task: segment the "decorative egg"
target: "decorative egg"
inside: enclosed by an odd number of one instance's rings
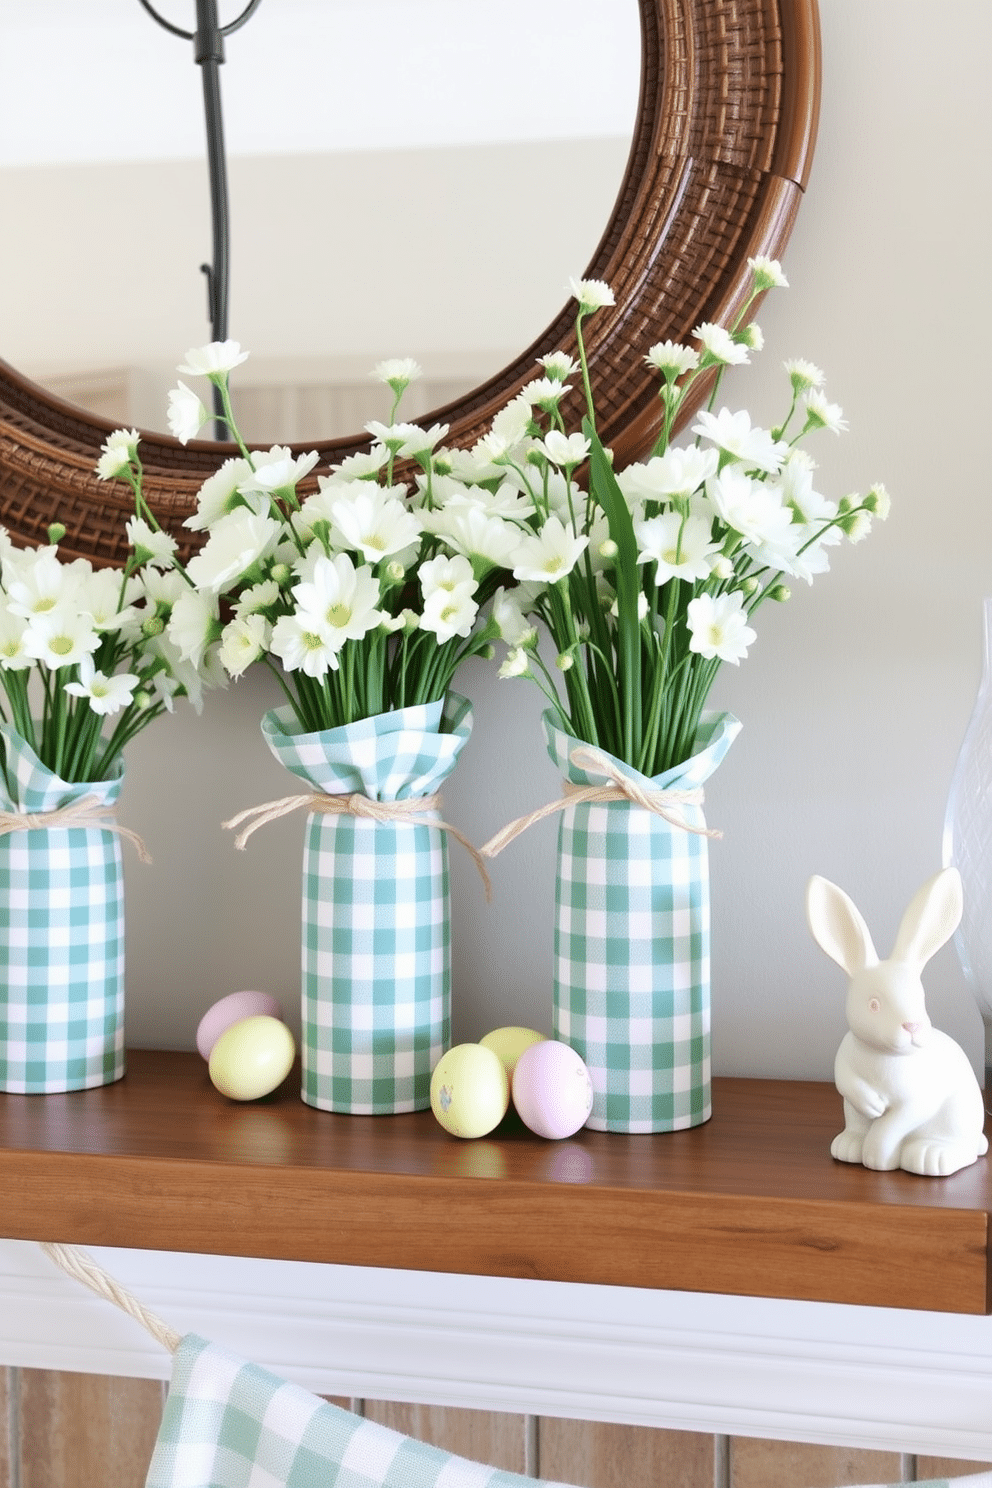
[[[197,1028],[196,1040],[198,1051],[205,1060],[209,1060],[213,1047],[223,1032],[234,1024],[252,1016],[264,1015],[283,1020],[283,1009],[276,999],[266,992],[250,990],[234,992],[214,1003],[202,1017]]]
[[[545,1035],[531,1029],[515,1026],[500,1027],[486,1035],[480,1041],[481,1045],[492,1050],[501,1060],[512,1082],[513,1072],[517,1061],[526,1048],[545,1039]]]
[[[592,1110],[593,1092],[590,1074],[581,1057],[563,1042],[544,1040],[525,1049],[517,1062],[513,1079],[513,1097],[514,1105],[524,1124],[537,1135],[554,1140],[570,1137],[585,1124]]]
[[[289,1028],[279,1019],[265,1015],[255,1015],[244,1019],[226,1029],[214,1044],[209,1060],[209,1078],[220,1092],[231,1099],[239,1101],[255,1100],[275,1090],[289,1074],[295,1055],[295,1041]]]
[[[432,1076],[430,1092],[433,1113],[443,1128],[455,1137],[472,1138],[484,1136],[495,1128],[505,1115],[509,1105],[509,1081],[503,1063],[493,1051],[478,1044],[460,1044],[448,1050],[438,1062]]]

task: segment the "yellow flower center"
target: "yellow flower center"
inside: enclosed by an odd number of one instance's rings
[[[343,603],[338,603],[330,607],[327,612],[327,619],[330,624],[337,627],[344,627],[352,617],[352,609],[347,605]]]
[[[50,642],[50,650],[55,654],[61,656],[67,656],[72,652],[73,646],[73,642],[71,638],[66,636],[55,636]]]

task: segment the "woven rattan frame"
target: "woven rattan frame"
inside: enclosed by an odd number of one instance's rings
[[[724,322],[740,307],[749,284],[748,256],[760,253],[779,256],[789,236],[807,178],[815,140],[820,81],[817,0],[639,0],[642,29],[642,79],[638,118],[628,166],[613,214],[586,274],[611,283],[617,306],[586,323],[599,431],[620,465],[649,449],[658,428],[657,378],[644,366],[643,355],[658,339],[684,340],[701,320]],[[0,519],[17,543],[43,543],[47,524],[56,518],[69,529],[60,551],[117,564],[125,557],[124,519],[132,507],[125,484],[97,482],[93,469],[111,424],[51,396],[0,361]],[[167,436],[149,432],[141,438],[146,494],[163,524],[178,532],[202,480],[234,449],[229,445],[195,441],[184,448]],[[559,347],[574,353],[573,308],[566,305],[555,321],[509,366],[465,397],[430,415],[450,424],[448,444],[472,445],[495,414],[534,374],[535,357]],[[364,435],[319,444],[324,464],[368,443]]]

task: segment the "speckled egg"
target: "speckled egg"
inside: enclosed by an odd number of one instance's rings
[[[213,1004],[202,1017],[197,1028],[196,1040],[198,1051],[204,1059],[209,1060],[213,1047],[223,1032],[234,1024],[252,1016],[263,1015],[283,1020],[283,1010],[278,1001],[265,991],[243,990],[228,995]]]
[[[544,1040],[525,1049],[517,1062],[513,1078],[513,1103],[524,1124],[537,1135],[558,1141],[572,1135],[584,1125],[592,1110],[593,1092],[590,1074],[581,1057],[570,1046],[558,1041]]]
[[[210,1080],[222,1094],[238,1102],[258,1099],[276,1089],[289,1074],[295,1055],[295,1043],[292,1033],[282,1021],[271,1016],[255,1015],[244,1019],[225,1030],[214,1044],[209,1061]]]
[[[509,1105],[509,1081],[502,1061],[492,1050],[479,1044],[460,1044],[447,1051],[438,1062],[431,1079],[431,1107],[436,1118],[443,1128],[455,1137],[472,1138],[484,1136],[495,1128],[505,1115]]]

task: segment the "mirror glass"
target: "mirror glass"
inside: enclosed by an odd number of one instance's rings
[[[414,355],[426,372],[403,406],[411,418],[464,392],[515,358],[563,306],[568,274],[582,274],[608,222],[623,174],[637,108],[641,42],[637,0],[267,0],[228,40],[221,76],[232,220],[230,332],[252,355],[236,376],[236,409],[249,440],[310,440],[352,433],[383,412],[384,391],[367,376],[379,357]],[[201,82],[191,43],[165,32],[134,0],[0,0],[0,172],[5,228],[0,237],[0,355],[42,385],[110,420],[164,430],[166,401],[182,352],[211,338],[201,267],[212,253]],[[158,11],[184,30],[194,27],[194,0],[158,0]],[[245,0],[220,0],[222,24],[239,15]]]

